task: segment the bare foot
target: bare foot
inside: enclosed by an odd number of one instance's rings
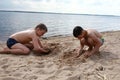
[[[0,50],[0,54],[9,54],[10,53],[10,49],[8,48],[4,48],[1,52]]]

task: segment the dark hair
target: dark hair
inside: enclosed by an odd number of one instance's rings
[[[80,26],[76,26],[73,30],[73,35],[74,37],[78,37],[80,34],[81,36],[81,34],[83,30],[84,29]]]
[[[38,24],[35,28],[35,29],[40,28],[38,29],[45,30],[47,32],[48,31],[46,25],[42,23]]]

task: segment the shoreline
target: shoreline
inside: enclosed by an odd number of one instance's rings
[[[100,54],[97,54],[93,55],[84,61],[82,60],[82,56],[77,58],[75,58],[76,54],[75,49],[80,46],[79,40],[78,40],[72,36],[65,37],[61,37],[57,36],[58,37],[52,37],[45,39],[40,39],[44,46],[45,45],[52,49],[52,51],[49,55],[45,55],[39,56],[32,54],[24,56],[25,55],[20,55],[4,54],[0,54],[0,80],[43,80],[119,80],[120,78],[120,66],[120,31],[108,31],[106,32],[102,32],[102,33],[104,37],[105,41],[103,45],[100,49]],[[1,50],[1,46],[0,48]]]
[[[45,39],[58,38],[56,37],[60,38],[73,37],[75,36],[69,34],[67,35],[56,35],[48,37],[42,37],[43,41]],[[120,30],[116,30],[118,31],[107,31],[99,32],[103,34],[108,33],[113,33],[120,32]]]
[[[120,17],[120,15],[109,15],[97,14],[85,14],[73,13],[61,13],[57,12],[59,13],[55,12],[43,12],[31,11],[25,11],[13,10],[0,10],[0,12],[10,12],[23,13],[33,13],[40,14],[38,13],[45,14],[55,14],[68,15],[81,15],[94,16],[107,16]]]
[[[62,38],[73,37],[75,40],[76,38],[74,36],[69,34],[70,35],[58,35],[47,37],[42,37],[41,40],[48,40],[53,38],[57,39],[55,38]],[[118,31],[109,31],[99,32],[103,34],[103,38],[104,36],[104,34],[115,33],[120,32],[120,30],[116,30]]]
[[[68,34],[64,35],[55,35],[47,37],[44,37],[44,36],[40,38],[44,40],[45,39],[53,38],[58,37],[64,38],[65,37],[73,37],[73,35],[71,34]],[[118,32],[120,31],[120,30],[116,30],[114,31],[104,31],[100,33],[104,34],[106,33],[110,33],[113,32],[111,33]],[[6,43],[6,41],[4,41],[0,40],[0,43]]]

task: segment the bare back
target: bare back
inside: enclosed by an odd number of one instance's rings
[[[102,36],[103,35],[99,32],[93,29],[88,29],[87,32],[88,32],[88,36],[93,35],[94,35],[98,38],[101,38]]]
[[[32,38],[35,34],[35,30],[33,29],[28,29],[30,30],[21,31],[14,34],[9,37],[12,38],[23,44],[28,43],[33,40],[32,39]]]
[[[100,38],[102,37],[101,33],[100,33],[97,31],[93,29],[89,29],[85,31],[87,31],[87,38],[81,39],[81,44],[86,45],[90,47],[94,46],[98,43],[100,42]]]

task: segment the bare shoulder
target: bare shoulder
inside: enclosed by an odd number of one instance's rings
[[[93,29],[88,29],[86,30],[90,35],[90,33],[94,33],[99,32],[97,30]]]
[[[88,29],[87,31],[89,36],[94,36],[101,37],[102,35],[100,32],[94,29]]]
[[[28,34],[30,34],[28,35],[32,37],[30,38],[37,38],[38,36],[36,34],[35,30],[29,30]]]
[[[29,35],[31,36],[32,40],[39,40],[40,37],[38,36],[37,35],[35,31],[35,30],[31,32],[30,33]]]
[[[85,39],[83,37],[80,41],[81,45],[84,45],[85,43]]]

